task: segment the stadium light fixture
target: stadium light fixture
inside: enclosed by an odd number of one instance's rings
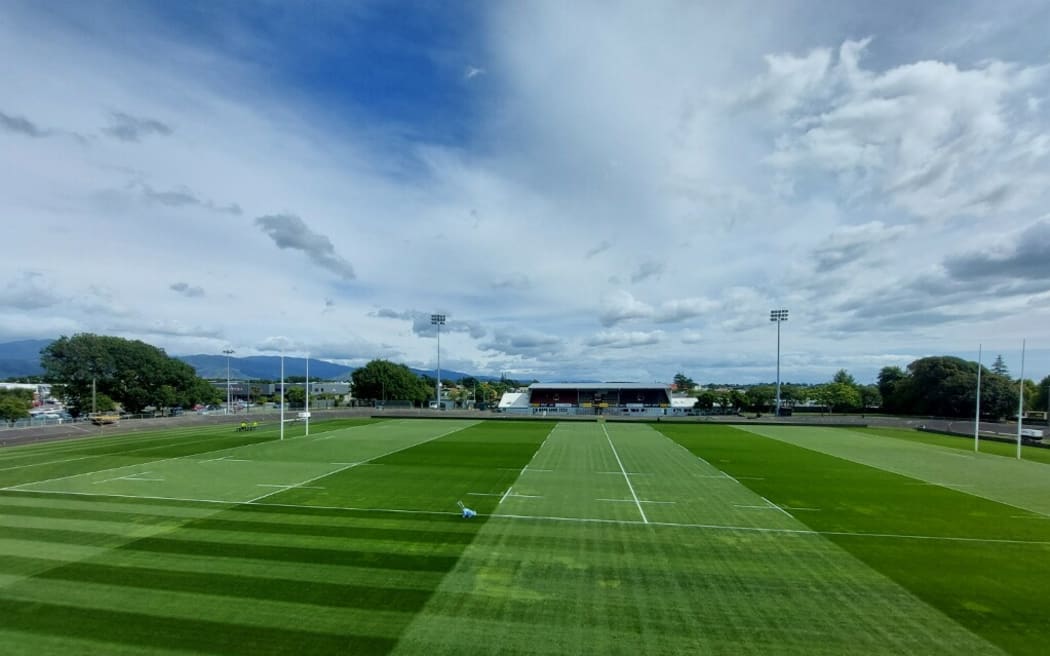
[[[770,321],[777,323],[777,354],[776,377],[776,395],[775,416],[780,418],[781,402],[780,360],[780,324],[788,319],[788,309],[770,310]]]
[[[439,410],[441,406],[441,383],[440,352],[440,342],[441,326],[445,324],[446,320],[446,315],[442,314],[431,314],[431,324],[437,326],[437,378],[435,386],[436,390],[436,406]]]
[[[225,414],[229,414],[231,402],[231,388],[230,365],[230,357],[235,351],[231,349],[226,349],[221,352],[226,355],[227,365],[227,397],[226,410]]]

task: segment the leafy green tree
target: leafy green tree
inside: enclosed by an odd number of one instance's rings
[[[702,410],[706,412],[710,412],[718,401],[718,395],[710,390],[705,390],[700,392],[694,405],[694,408]]]
[[[892,413],[904,413],[910,411],[907,407],[910,395],[910,383],[907,372],[896,366],[882,367],[878,376],[877,385],[882,400],[883,410]]]
[[[682,373],[679,372],[674,375],[673,381],[678,391],[687,393],[692,391],[696,384],[693,380]]]
[[[128,340],[117,337],[81,333],[70,337],[62,336],[41,351],[41,364],[49,381],[60,385],[65,398],[80,413],[91,407],[92,381],[96,382],[97,393],[105,395],[120,404],[126,412],[136,413],[148,406],[164,407],[175,404],[188,405],[212,400],[219,394],[213,386],[199,378],[191,366],[165,354],[163,350],[137,340]]]
[[[836,383],[845,384],[850,386],[857,387],[856,381],[852,375],[848,373],[848,371],[844,369],[839,369],[836,373],[833,378],[832,382]]]
[[[878,385],[866,385],[858,387],[861,398],[861,408],[878,408],[882,406],[882,397]]]
[[[304,387],[293,386],[286,386],[285,399],[287,404],[292,407],[304,407],[305,405],[306,392]]]
[[[747,400],[747,406],[752,410],[756,412],[761,412],[767,410],[771,405],[775,398],[775,386],[769,385],[756,385],[751,387],[746,391],[745,396]]]
[[[842,382],[831,382],[818,388],[816,394],[816,398],[828,408],[829,413],[833,413],[835,409],[843,410],[854,409],[860,407],[861,401],[861,396],[856,387]]]
[[[1041,380],[1038,385],[1038,389],[1032,410],[1047,411],[1050,407],[1050,374]]]
[[[381,359],[377,359],[354,371],[352,376],[354,395],[360,399],[382,400],[407,400],[417,404],[425,402],[434,395],[434,379],[428,378],[429,382],[416,375],[406,366]]]
[[[28,390],[12,389],[14,390],[0,390],[0,420],[11,421],[15,421],[25,418],[29,416],[29,410],[32,400],[32,392]]]

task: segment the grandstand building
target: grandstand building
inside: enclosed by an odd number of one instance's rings
[[[511,414],[548,415],[595,415],[640,417],[685,414],[692,410],[695,399],[691,397],[673,397],[669,385],[630,383],[533,383],[525,391],[509,392],[504,394],[499,403],[499,410]]]

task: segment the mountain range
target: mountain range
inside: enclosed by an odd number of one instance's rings
[[[40,364],[40,352],[54,340],[42,339],[0,343],[0,379],[39,375],[44,372]],[[246,379],[279,380],[281,373],[281,356],[259,356],[231,357],[229,359],[229,378],[240,380]],[[173,356],[193,366],[199,377],[215,380],[227,379],[227,359],[225,355],[196,354],[198,355]],[[356,368],[312,358],[308,360],[310,377],[326,380],[348,380]],[[284,376],[305,376],[307,358],[284,357]],[[464,372],[442,369],[441,374],[444,380],[458,380],[472,375]],[[418,375],[436,376],[436,370],[409,368]],[[496,376],[475,376],[480,380],[499,380]]]

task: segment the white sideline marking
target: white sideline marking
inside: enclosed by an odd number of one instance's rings
[[[607,431],[605,424],[602,422],[602,429],[612,450],[631,493],[644,523],[648,524],[649,520],[645,514],[641,504],[639,501],[629,477],[622,463]]]
[[[486,493],[468,492],[467,495],[474,496],[502,496],[506,493]]]
[[[977,538],[954,536],[941,536],[833,531],[817,531],[805,529],[755,527],[728,525],[684,523],[654,521],[646,523],[650,526],[678,528],[812,536],[839,536],[852,537],[999,544],[1020,544],[1042,546],[1050,546],[1050,541],[1019,540],[1002,538]],[[80,496],[98,498],[117,498],[184,502],[233,506],[250,504],[261,507],[288,508],[306,510],[341,510],[351,512],[368,512],[459,517],[460,512],[402,509],[271,503],[255,503],[243,501],[108,493],[68,492],[49,490],[34,490],[29,492],[34,494]],[[628,520],[530,515],[497,513],[488,516],[492,518],[579,523],[595,523],[643,526],[647,524],[636,520]],[[0,488],[0,491],[28,492],[10,488]]]
[[[507,489],[503,494],[499,500],[497,505],[501,504],[507,497],[507,496],[511,494],[512,488],[512,486],[511,486],[507,488]],[[524,471],[524,466],[522,472],[523,473]]]
[[[599,498],[595,501],[614,502],[622,502],[631,503],[636,502],[636,500],[628,499],[619,499]],[[664,504],[675,504],[678,502],[672,501],[663,501],[641,500],[637,500],[637,503]]]
[[[331,462],[333,463],[328,463],[330,464],[340,466],[352,466],[360,464],[361,463],[355,462]]]
[[[782,508],[787,510],[798,511],[820,511],[820,508],[803,507],[779,506]]]

